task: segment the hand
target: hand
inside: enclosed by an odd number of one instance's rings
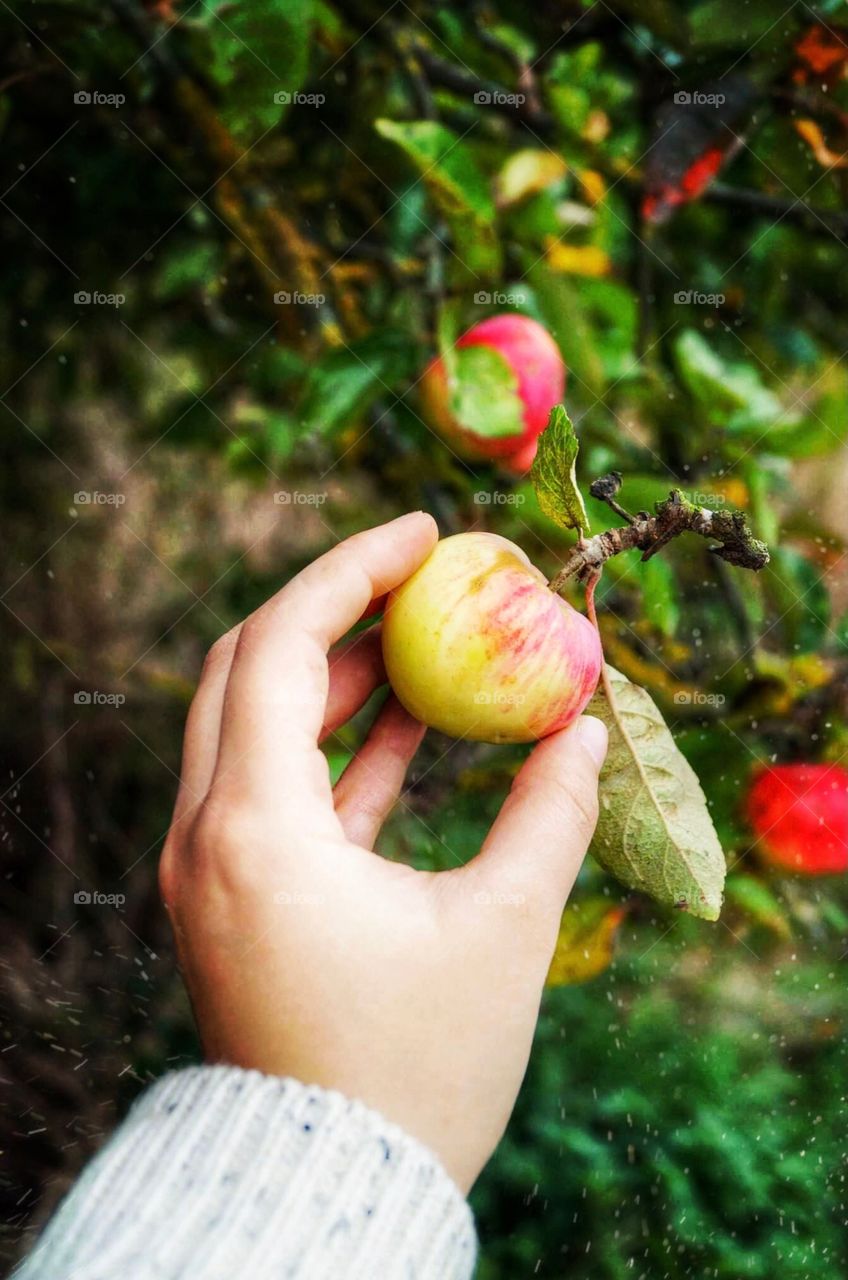
[[[316,561],[211,649],[188,716],[179,795],[161,863],[160,884],[176,935],[179,956],[208,1059],[331,1087],[371,1105],[431,1148],[464,1192],[470,1187],[503,1133],[525,1072],[541,995],[562,911],[596,822],[598,771],[607,747],[604,725],[589,716],[537,746],[520,771],[480,854],[466,865],[435,874],[384,860],[371,851],[425,730],[390,697],[360,751],[333,790],[319,742],[346,722],[384,679],[377,626],[330,652],[330,647],[423,561],[438,538],[432,518],[417,512],[352,537]]]

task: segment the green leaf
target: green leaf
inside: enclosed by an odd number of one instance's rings
[[[462,309],[462,299],[444,299],[438,310],[436,329],[437,346],[444,365],[447,379],[450,384],[457,377],[457,353],[455,344],[459,334]]]
[[[543,260],[535,262],[528,272],[528,277],[536,292],[542,321],[551,332],[560,349],[567,367],[595,397],[600,398],[606,385],[606,378],[599,341],[599,332],[586,313],[584,302],[588,281],[582,280],[578,288],[568,277],[554,274]]]
[[[378,133],[401,148],[415,165],[435,206],[448,222],[454,238],[454,249],[468,275],[480,278],[500,275],[501,252],[494,225],[495,209],[486,178],[478,167],[470,148],[451,130],[436,122],[427,120],[402,123],[380,118],[374,123]]]
[[[449,379],[451,394],[451,411],[460,424],[477,435],[495,438],[520,435],[523,430],[523,403],[518,393],[517,379],[511,367],[501,354],[489,347],[478,345],[454,350],[452,358],[453,377]]]
[[[181,243],[176,251],[166,258],[156,277],[155,290],[157,298],[169,300],[193,288],[207,286],[217,278],[222,270],[223,254],[219,245],[214,241],[200,241],[189,245]]]
[[[764,43],[768,48],[769,36],[784,49],[789,35],[787,28],[793,21],[789,9],[776,20],[773,0],[748,0],[741,5],[735,0],[707,0],[695,8],[689,18],[692,42],[699,49],[724,47],[751,49],[756,45],[761,51]]]
[[[753,429],[761,434],[765,427],[780,420],[784,426],[788,419],[777,396],[763,385],[758,369],[746,362],[728,362],[718,355],[697,331],[689,329],[682,332],[674,342],[674,352],[681,378],[695,398],[704,404],[712,421],[724,426],[735,434],[744,435]]]
[[[600,814],[591,849],[598,862],[626,886],[644,891],[663,904],[675,906],[707,920],[719,918],[726,864],[698,778],[676,744],[661,714],[646,691],[631,683],[619,672],[607,664],[612,703],[600,687],[586,710],[605,721],[610,738],[608,755],[600,775]]]
[[[328,351],[311,369],[304,386],[300,414],[304,431],[320,431],[326,434],[350,424],[380,395],[395,394],[400,383],[409,376],[416,358],[415,349],[404,334],[388,331],[375,333],[344,347]]]
[[[564,407],[560,405],[552,409],[547,426],[539,438],[538,450],[531,471],[531,479],[541,508],[554,523],[569,528],[589,530],[589,521],[576,478],[576,460],[579,448],[579,443],[573,426]]]
[[[316,111],[321,104],[309,102],[297,103],[294,97],[300,89],[307,73],[309,34],[312,6],[310,0],[238,0],[234,3],[210,0],[203,7],[209,62],[204,69],[220,90],[220,115],[225,124],[242,140],[254,141],[277,122],[286,111]]]
[[[794,416],[791,420],[778,423],[768,433],[765,443],[768,450],[783,457],[804,458],[827,454],[843,447],[848,433],[848,374],[841,362],[836,362],[820,374],[813,386],[822,390],[813,407],[803,409],[801,417]]]
[[[637,570],[642,584],[644,613],[648,620],[655,624],[665,636],[674,637],[680,618],[680,608],[677,593],[674,573],[669,563],[660,556],[656,556],[643,565],[638,565]]]
[[[773,547],[770,563],[764,571],[762,579],[766,594],[790,649],[799,652],[815,652],[827,641],[830,630],[831,612],[831,600],[824,571],[792,547]]]
[[[792,934],[785,909],[771,889],[763,881],[752,875],[745,873],[728,876],[726,887],[727,901],[735,904],[748,917],[755,923],[764,926],[780,937],[787,938]]]
[[[606,970],[612,961],[616,932],[626,913],[626,908],[611,904],[609,898],[600,895],[568,903],[563,913],[556,946],[546,981],[548,987],[576,984],[590,980]]]

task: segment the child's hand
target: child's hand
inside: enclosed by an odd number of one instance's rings
[[[435,875],[387,861],[371,852],[381,826],[396,800],[424,729],[391,698],[334,791],[318,741],[345,723],[384,679],[377,627],[326,654],[373,603],[416,570],[438,538],[429,516],[416,513],[352,537],[309,566],[247,620],[217,642],[208,657],[186,727],[181,786],[161,865],[161,888],[176,934],[180,959],[208,1058],[319,1084],[366,1102],[431,1147],[463,1190],[471,1186],[505,1129],[526,1067],[542,990],[562,911],[596,821],[598,771],[607,745],[604,726],[590,717],[539,744],[524,765],[479,855],[466,865]]]

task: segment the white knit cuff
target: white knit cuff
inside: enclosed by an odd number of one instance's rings
[[[194,1067],[165,1076],[141,1096],[116,1134],[85,1170],[15,1280],[283,1280],[468,1280],[475,1266],[476,1240],[472,1217],[464,1198],[431,1152],[375,1111],[334,1091],[231,1067]]]

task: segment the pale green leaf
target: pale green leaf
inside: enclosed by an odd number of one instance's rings
[[[454,349],[452,360],[453,375],[449,379],[451,395],[451,411],[463,428],[479,436],[494,438],[520,435],[523,430],[523,403],[518,393],[517,379],[509,363],[494,349],[481,345]]]
[[[567,165],[560,155],[548,149],[525,148],[511,153],[496,178],[495,187],[497,201],[500,206],[512,205],[543,190],[567,174]]]
[[[563,406],[559,405],[552,409],[547,426],[539,438],[538,450],[531,470],[531,478],[540,507],[549,518],[559,525],[585,531],[589,530],[589,521],[576,478],[576,461],[579,445],[574,428]]]
[[[609,751],[601,773],[599,818],[591,850],[598,862],[626,886],[646,892],[661,903],[687,910],[693,915],[710,920],[719,919],[726,866],[725,859],[698,778],[678,748],[662,716],[646,691],[628,681],[618,670],[606,666],[613,700],[611,704],[601,686],[586,710],[606,722],[610,739]]]
[[[451,228],[456,256],[472,278],[499,276],[501,266],[501,252],[495,228],[495,207],[486,178],[480,170],[469,147],[451,130],[434,121],[397,122],[379,118],[374,125],[382,137],[396,144],[404,151],[420,174],[433,203]]]

